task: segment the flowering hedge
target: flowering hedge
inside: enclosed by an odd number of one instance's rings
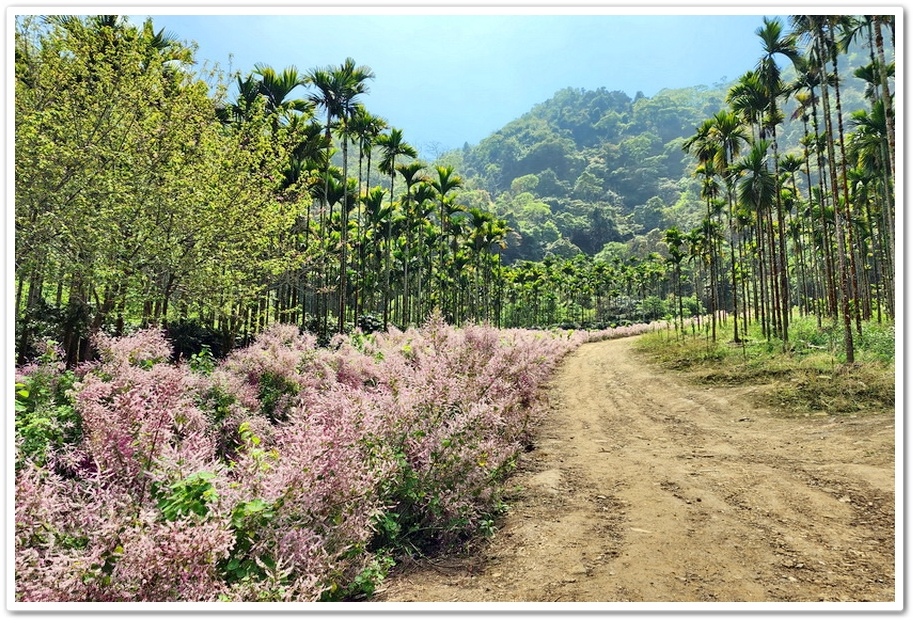
[[[419,329],[337,337],[328,349],[317,349],[314,337],[288,325],[275,325],[250,345],[217,362],[205,353],[177,364],[169,362],[170,346],[159,330],[144,330],[126,338],[97,338],[99,360],[67,372],[50,351],[37,362],[16,371],[15,588],[17,601],[298,601],[351,598],[372,592],[400,552],[450,547],[486,527],[501,504],[501,485],[528,439],[543,403],[539,399],[544,382],[563,356],[586,341],[641,332],[645,327],[590,333],[578,331],[558,333],[478,327],[453,328],[435,316]]]

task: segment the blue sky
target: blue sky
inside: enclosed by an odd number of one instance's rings
[[[420,14],[414,9],[352,8],[344,15],[318,15],[303,9],[289,15],[290,9],[248,9],[256,14],[229,14],[236,9],[204,8],[205,14],[168,15],[168,6],[135,15],[134,20],[152,16],[155,25],[198,45],[197,60],[248,73],[258,62],[280,69],[293,65],[300,71],[342,63],[348,56],[371,68],[376,76],[362,100],[369,109],[403,131],[406,139],[428,157],[436,152],[475,143],[566,87],[619,90],[632,97],[638,90],[651,97],[661,89],[715,84],[723,79],[733,80],[752,67],[760,55],[760,44],[754,32],[762,23],[763,14],[671,14],[671,9],[655,8],[651,14],[599,14],[609,9],[589,9],[585,15],[568,14],[570,9],[553,8],[565,14],[537,15],[528,10],[515,9],[497,15],[492,9],[451,9],[461,14]]]

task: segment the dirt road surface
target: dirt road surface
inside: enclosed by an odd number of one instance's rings
[[[884,602],[878,606],[893,609],[897,589],[895,562],[895,425],[893,412],[835,416],[827,414],[791,415],[753,406],[750,388],[703,387],[650,364],[634,351],[634,337],[584,345],[564,361],[549,390],[551,408],[537,434],[534,450],[524,454],[509,484],[517,491],[494,536],[470,555],[413,562],[396,568],[373,600],[380,602],[571,602],[633,603],[708,602]]]

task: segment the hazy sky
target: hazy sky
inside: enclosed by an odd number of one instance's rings
[[[197,59],[247,73],[259,62],[279,70],[293,64],[300,71],[342,63],[347,56],[376,73],[362,101],[370,111],[404,131],[405,139],[426,154],[477,142],[565,87],[619,90],[632,97],[638,90],[651,97],[661,89],[707,85],[736,78],[753,67],[762,49],[755,33],[764,16],[744,9],[721,9],[718,14],[671,14],[672,9],[654,8],[650,14],[605,14],[619,9],[586,8],[589,14],[573,15],[568,8],[510,9],[498,15],[492,8],[350,8],[345,15],[313,14],[314,9],[248,9],[256,14],[226,14],[239,9],[204,9],[207,14],[174,15],[175,9],[165,7],[135,15],[136,20],[151,16],[157,28],[165,28],[180,39],[198,43]],[[531,14],[540,9],[564,14]]]

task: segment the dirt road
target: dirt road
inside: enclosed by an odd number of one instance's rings
[[[895,546],[894,413],[792,416],[754,407],[746,394],[755,390],[698,386],[650,364],[633,351],[634,337],[584,345],[564,362],[550,389],[551,410],[539,430],[534,450],[524,455],[510,483],[518,491],[496,534],[472,556],[431,560],[400,567],[387,580],[374,601],[417,602],[894,602],[895,588]]]

